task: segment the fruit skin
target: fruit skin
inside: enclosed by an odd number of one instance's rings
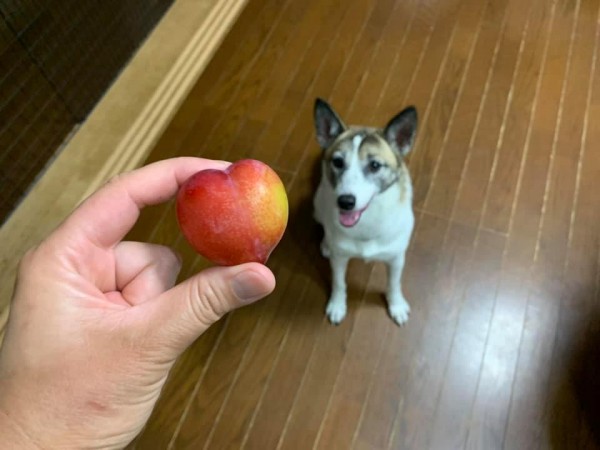
[[[234,163],[224,170],[209,169],[198,172],[191,177],[181,186],[177,195],[177,217],[180,228],[188,243],[200,254],[217,265],[228,266],[251,262],[266,263],[271,253],[283,236],[288,220],[288,201],[285,188],[278,175],[267,165],[257,160],[245,159]]]

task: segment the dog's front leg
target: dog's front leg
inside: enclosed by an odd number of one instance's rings
[[[346,299],[346,269],[348,264],[349,258],[336,255],[331,255],[330,260],[332,271],[332,293],[326,309],[327,316],[331,322],[336,325],[340,323],[344,319],[347,310]]]
[[[399,325],[403,325],[408,319],[410,311],[410,307],[402,293],[401,279],[404,266],[405,258],[404,251],[402,255],[388,263],[388,289],[387,293],[388,309],[390,315],[395,322]]]

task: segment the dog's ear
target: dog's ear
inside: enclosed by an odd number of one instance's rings
[[[322,149],[327,149],[346,128],[345,125],[337,114],[328,103],[321,99],[317,98],[314,105],[314,117],[317,140]]]
[[[384,130],[384,134],[385,138],[394,150],[400,153],[401,156],[406,156],[411,149],[417,129],[418,118],[417,109],[413,106],[409,106],[390,120]]]

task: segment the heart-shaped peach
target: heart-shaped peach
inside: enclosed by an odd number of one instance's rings
[[[285,188],[278,175],[267,165],[257,160],[247,159],[231,164],[226,170],[202,170],[191,177],[180,187],[177,197],[177,215],[180,228],[186,239],[197,252],[217,265],[227,266],[250,262],[266,263],[271,253],[280,241],[287,225],[288,215],[288,202]]]

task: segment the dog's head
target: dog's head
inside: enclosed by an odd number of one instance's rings
[[[384,129],[354,126],[346,126],[330,105],[321,99],[317,99],[314,108],[314,118],[318,143],[324,151],[323,162],[323,173],[329,180],[337,197],[337,204],[340,211],[340,222],[343,226],[351,227],[358,223],[362,213],[367,209],[372,199],[397,182],[404,157],[409,153],[416,133],[418,119],[415,107],[408,107],[392,118]]]

